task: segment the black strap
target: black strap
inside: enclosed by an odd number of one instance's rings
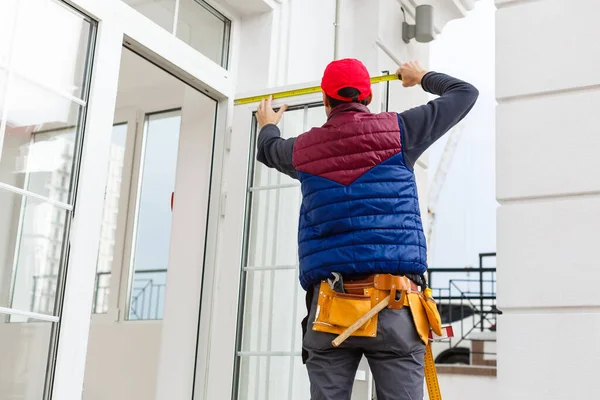
[[[404,274],[404,275],[419,286],[421,286],[422,290],[426,288],[427,286],[427,282],[424,275],[420,275],[407,273],[408,274]]]
[[[307,313],[306,317],[302,320],[301,324],[302,330],[302,339],[304,342],[304,338],[307,332],[308,326],[308,320],[313,299],[314,291],[312,286],[306,293],[305,299],[306,303]],[[302,346],[302,361],[305,365],[308,358],[308,351]]]

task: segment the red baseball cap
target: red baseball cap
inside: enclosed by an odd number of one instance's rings
[[[371,87],[370,76],[368,70],[362,62],[356,59],[349,58],[333,61],[326,68],[321,83],[321,87],[326,94],[331,97],[338,100],[351,102],[354,98],[344,97],[338,93],[341,89],[348,88],[354,88],[359,91],[358,100],[361,101],[366,99],[372,94]]]

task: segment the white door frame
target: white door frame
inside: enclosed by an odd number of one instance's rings
[[[88,108],[75,214],[71,230],[69,265],[62,312],[52,395],[53,399],[68,400],[80,400],[82,395],[88,338],[93,298],[96,263],[102,218],[105,182],[108,170],[99,166],[107,166],[109,161],[110,137],[114,114],[122,46],[124,42],[135,50],[191,85],[219,101],[219,116],[217,121],[216,136],[223,137],[227,129],[227,117],[235,85],[230,77],[230,73],[140,14],[119,0],[70,0],[66,2],[98,21],[98,27]],[[235,56],[236,36],[233,27],[230,53]],[[232,26],[237,24],[233,17]],[[205,243],[197,243],[203,247]]]

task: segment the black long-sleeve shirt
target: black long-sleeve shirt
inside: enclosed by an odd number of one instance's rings
[[[479,91],[472,85],[463,81],[441,73],[429,72],[423,77],[421,85],[426,92],[441,96],[424,105],[410,109],[398,114],[401,123],[403,151],[407,165],[412,169],[420,156],[434,143],[467,115],[474,105],[478,97]],[[258,139],[257,148],[257,160],[264,164],[297,179],[296,171],[293,165],[292,156],[295,138],[285,139],[281,138],[280,130],[276,125],[268,124],[261,129]]]

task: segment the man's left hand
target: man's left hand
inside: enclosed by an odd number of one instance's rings
[[[288,106],[284,104],[276,113],[272,107],[272,95],[267,99],[263,99],[260,104],[257,111],[256,116],[259,128],[261,128],[269,124],[273,124],[277,125],[280,121],[282,117],[284,112],[287,110]]]

